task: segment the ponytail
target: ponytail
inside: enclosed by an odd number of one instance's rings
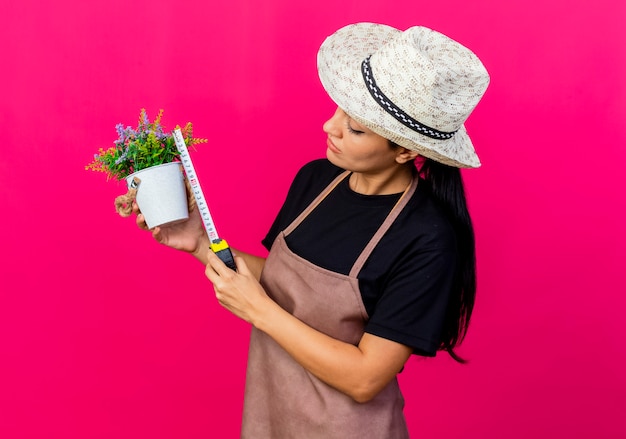
[[[420,171],[435,200],[443,210],[454,228],[456,234],[458,261],[457,269],[454,275],[453,287],[447,308],[442,334],[441,343],[438,350],[444,350],[450,354],[453,359],[461,363],[468,362],[456,354],[453,349],[460,344],[466,335],[475,300],[476,290],[476,275],[475,242],[473,227],[467,206],[463,182],[460,169],[442,164],[430,159],[425,159]]]

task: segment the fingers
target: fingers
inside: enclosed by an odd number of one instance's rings
[[[162,233],[161,228],[157,226],[152,229],[149,228],[145,220],[144,216],[139,209],[136,201],[133,201],[132,206],[132,212],[136,214],[136,224],[140,230],[151,231],[154,239],[159,243],[167,245],[168,237]]]
[[[213,251],[209,250],[207,256],[208,265],[211,265],[213,269],[217,274],[221,276],[225,275],[230,277],[235,271],[228,267]],[[236,268],[236,272],[244,276],[252,276],[251,272],[247,266],[244,259],[233,252],[233,258]]]
[[[233,257],[237,270],[238,273],[245,276],[252,275],[246,264],[244,259],[236,254],[233,253]]]
[[[230,268],[211,250],[207,251],[207,264],[205,270],[205,275],[213,284],[217,293],[228,284],[238,279],[243,280],[237,276],[249,277],[253,277],[245,263],[245,261],[240,257],[234,254],[234,260],[238,271],[235,271]]]
[[[149,229],[145,221],[145,219],[138,206],[135,200],[132,203],[132,212],[137,215],[136,216],[136,223],[138,227],[142,230],[149,230]]]
[[[206,274],[209,279],[214,283],[220,278],[230,278],[235,272],[226,266],[222,260],[211,250],[208,250],[207,255],[207,259]]]
[[[142,214],[138,214],[136,218],[136,223],[139,228],[143,230],[149,230],[149,229],[145,221],[145,219],[143,215]]]

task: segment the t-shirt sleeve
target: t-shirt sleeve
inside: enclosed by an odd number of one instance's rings
[[[365,328],[365,332],[404,344],[413,348],[415,354],[434,357],[439,347],[441,334],[457,262],[455,248],[451,245],[444,245],[425,249],[415,245],[415,250],[407,252],[398,262],[382,287],[383,292]]]

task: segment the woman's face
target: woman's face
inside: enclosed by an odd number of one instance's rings
[[[335,165],[352,172],[369,173],[383,172],[399,165],[396,159],[401,148],[393,148],[388,140],[355,121],[341,109],[337,108],[334,114],[323,126],[323,130],[328,134],[327,143],[327,158]]]

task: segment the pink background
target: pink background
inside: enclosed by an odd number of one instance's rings
[[[468,125],[484,167],[464,173],[478,240],[479,292],[472,326],[460,353],[472,359],[468,366],[459,366],[442,354],[434,360],[412,359],[401,376],[407,402],[405,411],[413,438],[626,438],[625,248],[623,164],[626,159],[626,59],[625,8],[623,0],[401,1],[286,1],[100,1],[93,2],[20,0],[3,4],[0,118],[3,139],[0,160],[1,229],[4,260],[0,265],[0,436],[4,438],[227,438],[238,437],[249,327],[218,306],[201,267],[191,257],[164,248],[113,211],[112,201],[126,188],[84,168],[98,148],[113,145],[115,124],[135,125],[140,108],[145,107],[152,118],[163,107],[166,128],[192,120],[197,135],[211,140],[192,155],[220,233],[234,246],[263,255],[260,243],[283,199],[294,172],[307,160],[324,156],[325,144],[321,126],[334,109],[317,80],[315,54],[325,36],[355,20],[383,22],[402,28],[421,23],[466,43],[482,58],[492,76],[492,85]]]

